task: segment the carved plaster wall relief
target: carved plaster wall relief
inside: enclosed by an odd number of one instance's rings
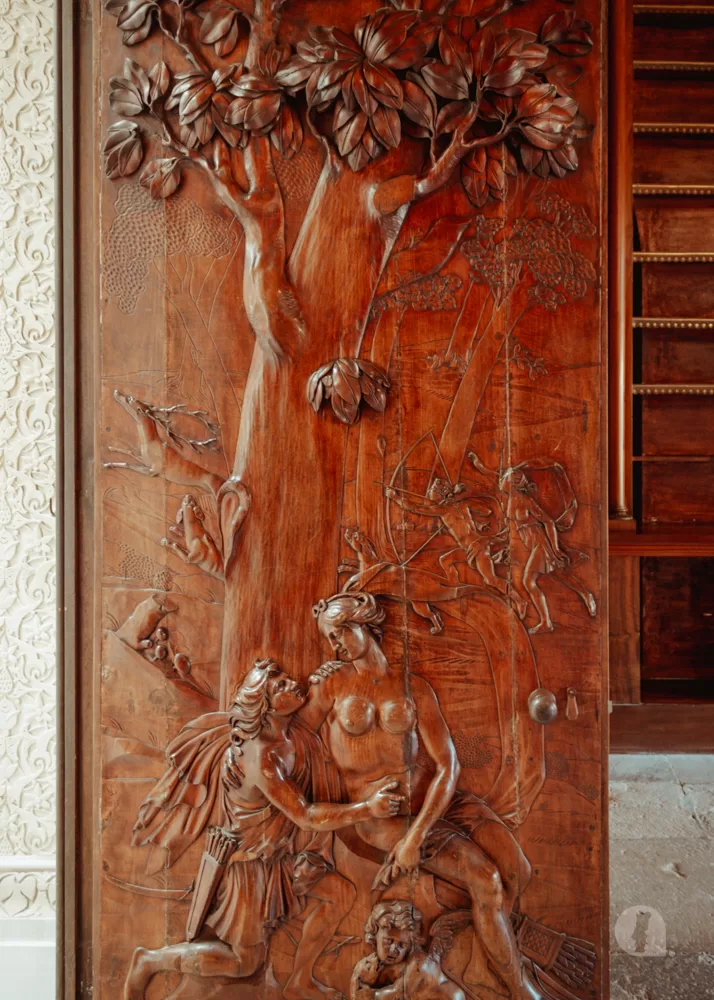
[[[54,408],[55,391],[54,302],[54,93],[53,64],[54,3],[26,0],[0,3],[0,344],[0,656],[0,918],[54,916],[55,788],[55,525],[52,508],[55,475]]]
[[[330,11],[331,27],[309,1],[257,3],[109,0],[100,25],[104,97],[112,112],[104,143],[102,260],[108,279],[102,329],[103,644],[100,685],[102,910],[97,948],[100,989],[128,1000],[238,996],[255,1000],[425,997],[593,1000],[599,988],[599,869],[599,805],[582,791],[599,784],[599,365],[597,261],[598,180],[592,135],[596,0],[567,7],[541,0],[438,6],[348,4]],[[547,732],[528,715],[529,694],[543,687],[578,691],[578,717],[562,711]],[[546,772],[546,754],[565,760],[564,769]],[[554,828],[552,843],[538,836],[545,822]]]

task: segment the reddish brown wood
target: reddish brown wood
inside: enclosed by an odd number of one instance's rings
[[[695,522],[710,525],[714,522],[714,511],[712,507],[712,490],[714,486],[714,469],[710,463],[691,463],[687,464],[679,463],[670,467],[665,463],[644,463],[642,472],[643,506],[643,522],[691,523]]]
[[[610,716],[610,746],[613,753],[711,753],[714,748],[714,704],[656,703],[637,706],[615,706]]]
[[[691,679],[711,682],[714,675],[712,656],[714,649],[714,560],[703,558],[678,559],[666,558],[645,558],[642,562],[642,599],[643,621],[642,652],[642,679]]]
[[[633,380],[632,321],[633,311],[632,261],[633,241],[633,202],[632,189],[633,163],[632,108],[633,90],[632,55],[633,38],[631,2],[611,1],[609,19],[609,219],[609,470],[610,512],[612,517],[625,520],[632,518],[632,403],[631,388]]]
[[[681,525],[663,524],[659,530],[657,525],[645,525],[646,531],[641,534],[610,531],[609,552],[611,557],[638,556],[709,556],[714,555],[714,530],[706,525],[695,527]]]
[[[647,19],[649,23],[640,18],[635,33],[634,58],[638,60],[666,60],[709,61],[714,47],[714,24],[711,19],[692,18],[688,19],[680,15],[675,24],[670,18],[654,18]]]
[[[98,204],[87,197],[75,256],[102,284],[82,289],[97,313],[80,318],[82,459],[84,576],[76,601],[82,625],[80,768],[83,812],[76,842],[83,897],[75,922],[81,974],[97,999],[152,1000],[157,996],[311,1000],[327,995],[473,998],[480,995],[607,996],[605,819],[604,510],[602,395],[602,8],[597,0],[565,8],[546,0],[455,6],[444,12],[352,2],[329,9],[311,0],[254,5],[249,20],[232,3],[112,2],[103,13],[91,7],[96,78],[86,89],[86,115],[103,123],[103,152],[86,126],[82,168],[97,186]],[[403,946],[396,965],[384,939],[391,928]]]
[[[714,122],[714,90],[709,79],[696,80],[672,78],[665,79],[639,79],[635,81],[633,109],[634,120],[638,122],[658,122],[705,123]]]
[[[636,557],[612,557],[612,544],[609,566],[609,608],[610,696],[613,704],[639,704],[641,700],[640,681],[641,675],[640,624],[641,611],[640,602],[640,559]]]
[[[643,417],[642,448],[644,456],[714,456],[714,442],[711,429],[714,424],[714,398],[694,396],[669,396],[665,397],[650,397],[643,399]]]
[[[648,315],[654,315],[690,317],[714,317],[714,284],[711,279],[713,270],[712,264],[696,263],[691,264],[661,263],[648,263],[643,269],[642,279],[643,285],[643,311]]]
[[[636,217],[642,250],[653,252],[665,251],[669,252],[710,253],[714,250],[714,236],[712,232],[712,221],[714,217],[714,198],[649,197],[636,199]]]
[[[642,333],[642,368],[643,378],[648,382],[705,383],[714,384],[714,324],[712,329],[668,329],[660,328],[648,329]],[[705,408],[709,405],[707,400],[699,400],[697,404]]]

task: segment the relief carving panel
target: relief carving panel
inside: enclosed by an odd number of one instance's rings
[[[305,0],[244,5],[227,0],[108,0],[97,27],[106,120],[101,196],[102,326],[102,442],[101,897],[97,968],[98,993],[134,1000],[188,997],[384,1000],[408,998],[585,1000],[599,996],[602,929],[601,601],[600,5],[529,0],[460,5],[348,3],[333,9]]]

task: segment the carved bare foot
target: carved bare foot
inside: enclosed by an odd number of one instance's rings
[[[344,533],[345,540],[358,556],[360,569],[364,569],[369,567],[378,561],[378,556],[373,543],[367,535],[358,528],[353,529],[347,528]]]
[[[153,964],[151,960],[151,952],[145,948],[137,947],[134,952],[124,988],[123,1000],[145,1000],[145,990],[154,973]]]
[[[550,621],[541,621],[536,625],[528,629],[529,633],[533,635],[545,632],[548,633],[554,631],[554,624]]]
[[[283,991],[283,997],[287,1000],[332,1000],[346,1000],[345,995],[338,990],[328,987],[312,977],[304,981],[300,980],[289,979]]]
[[[423,601],[412,601],[409,601],[414,612],[421,617],[426,619],[431,622],[431,626],[430,630],[431,634],[438,634],[442,632],[444,627],[442,615],[430,604]]]
[[[431,607],[431,616],[432,626],[430,629],[430,634],[440,634],[443,630],[444,627],[442,615],[435,609]]]
[[[590,592],[583,598],[590,617],[596,617],[597,613],[597,604],[594,596]]]
[[[528,602],[513,595],[511,599],[513,605],[520,620],[524,620],[528,611]]]

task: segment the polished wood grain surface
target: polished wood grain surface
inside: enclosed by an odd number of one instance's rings
[[[88,373],[76,402],[95,463],[77,474],[95,511],[76,515],[91,544],[91,574],[80,582],[78,616],[90,640],[80,649],[82,822],[75,836],[85,888],[74,922],[81,973],[96,997],[288,1000],[409,998],[592,1000],[607,995],[604,779],[606,589],[604,568],[602,7],[598,0],[460,5],[271,3],[114,1],[88,11],[96,73],[92,118],[101,128],[101,146],[88,140],[82,162],[98,194],[76,252],[99,282],[79,323],[79,351]]]

